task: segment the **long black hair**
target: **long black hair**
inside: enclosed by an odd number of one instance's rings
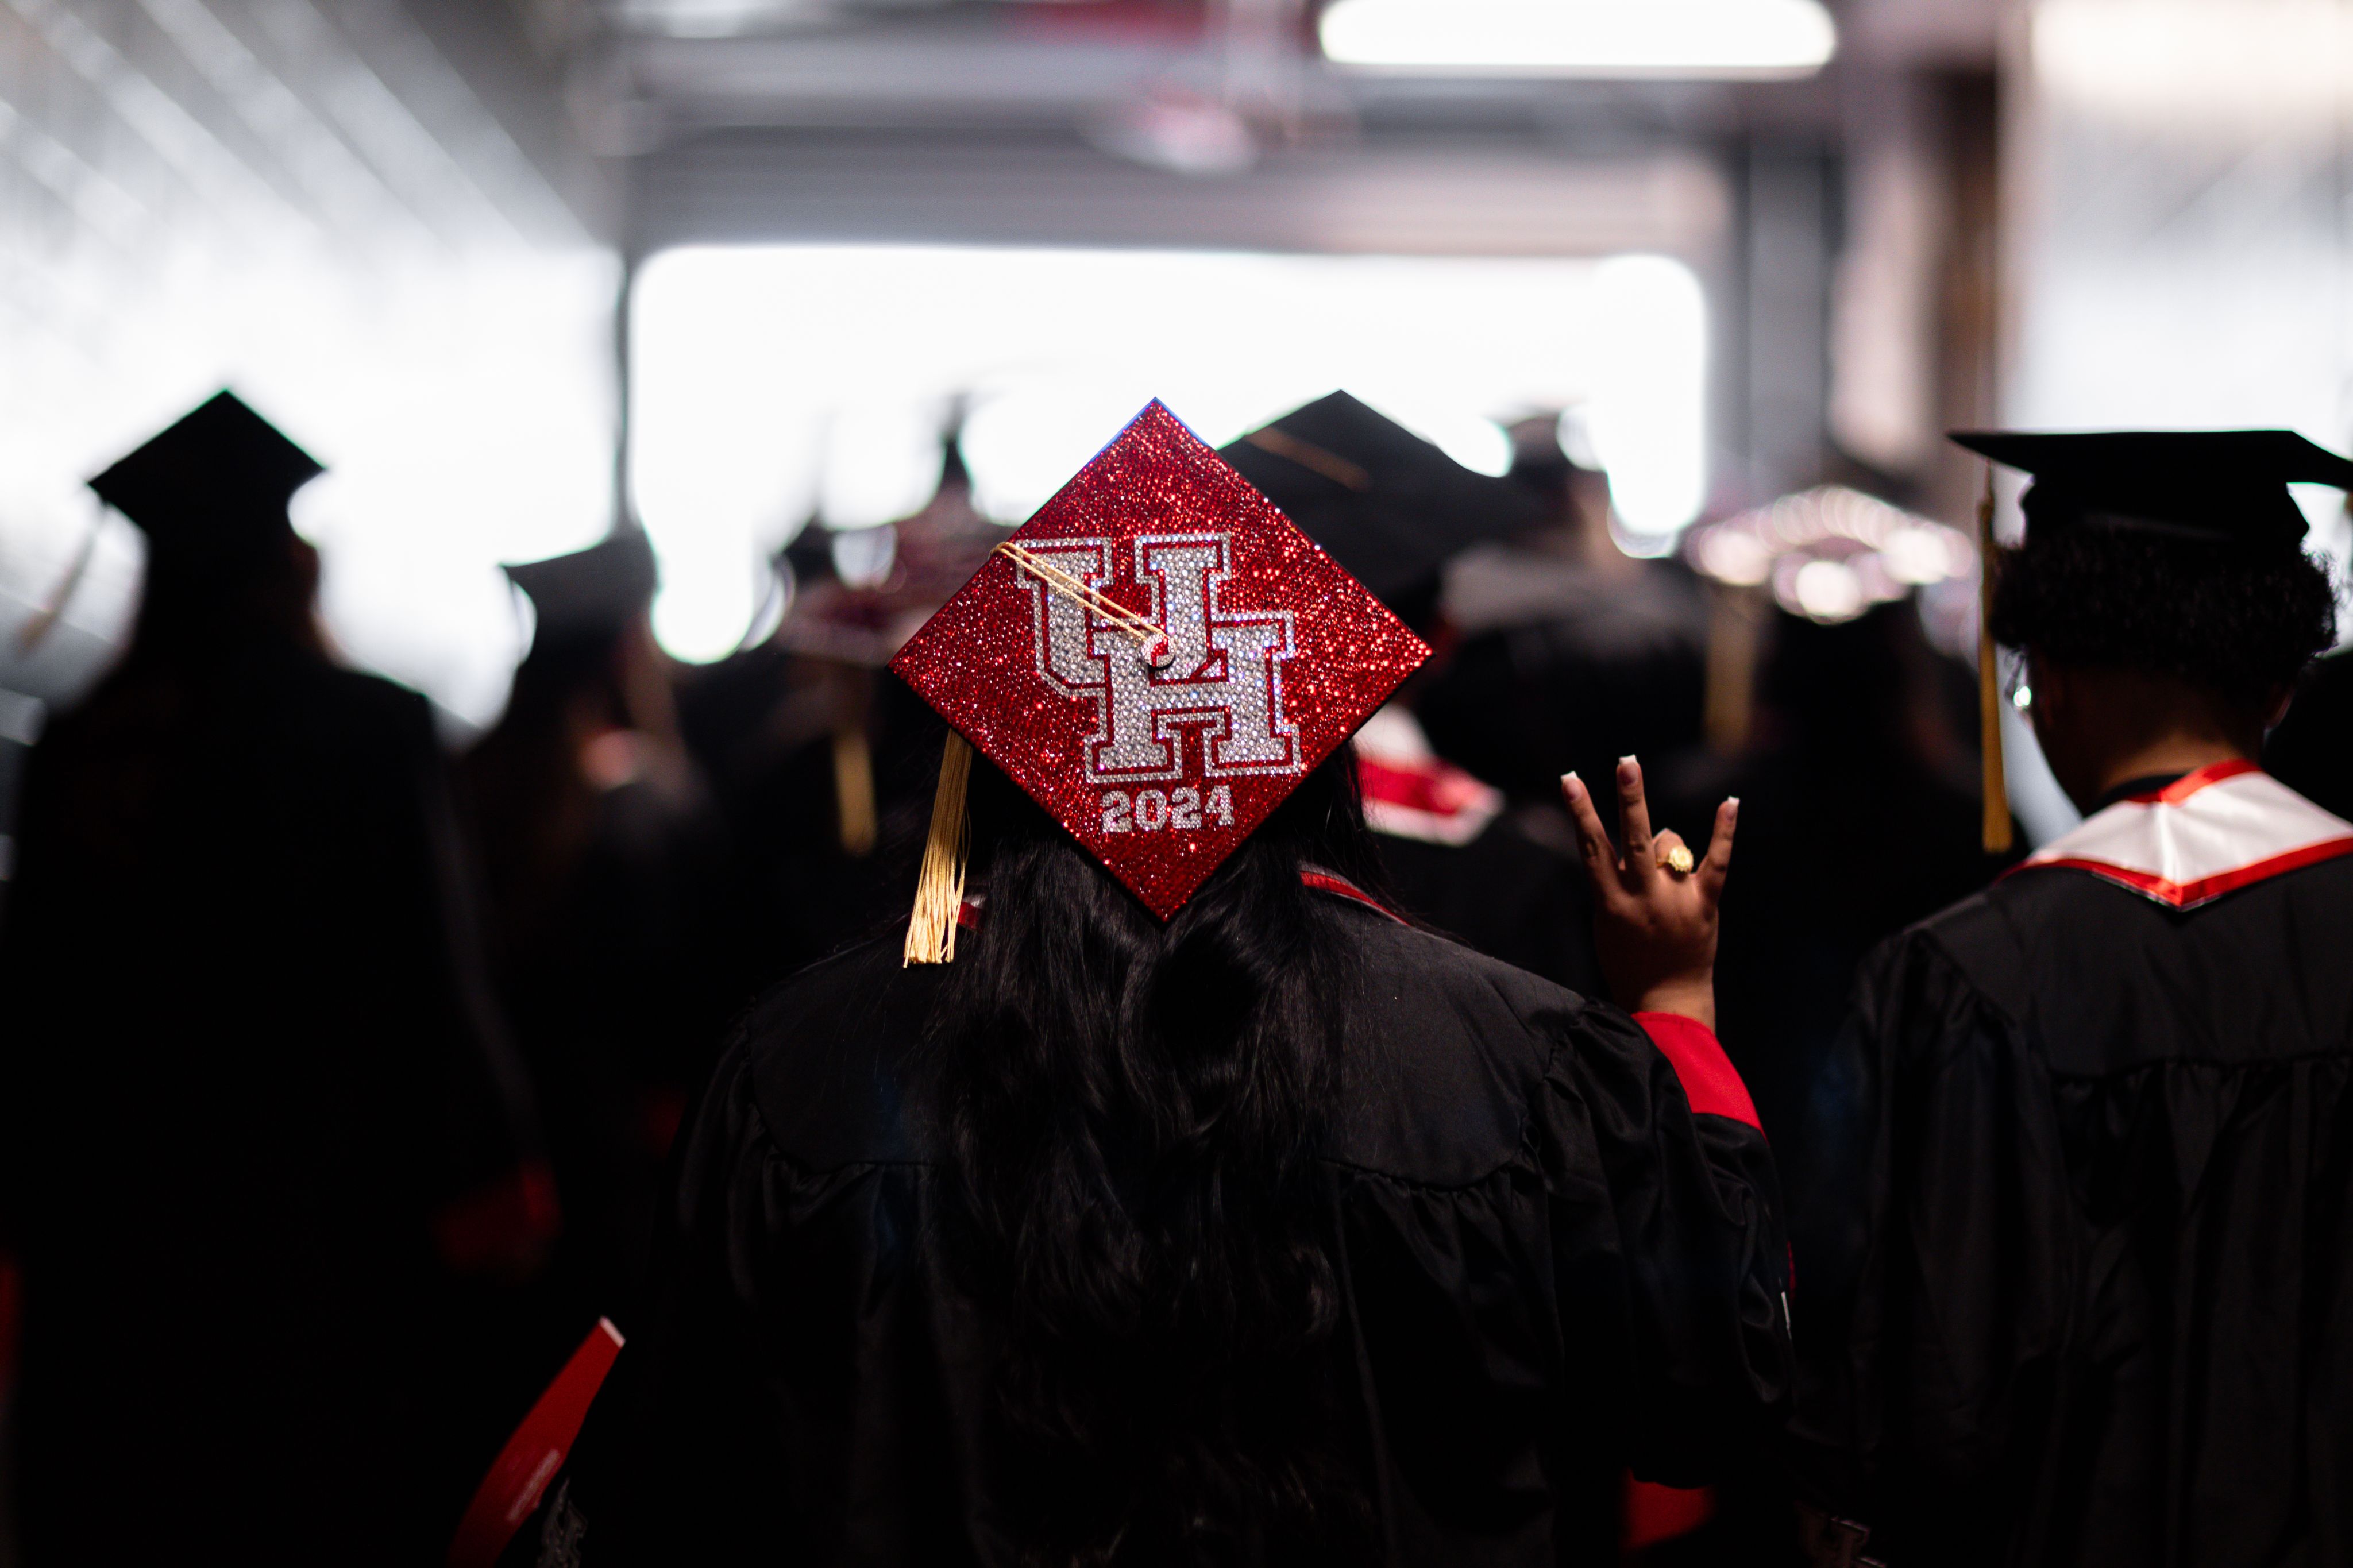
[[[944,1214],[951,1248],[998,1345],[994,1489],[1020,1560],[1039,1565],[1345,1561],[1364,1512],[1334,1450],[1319,1348],[1334,1330],[1339,1298],[1310,1153],[1333,1092],[1347,999],[1364,982],[1344,904],[1301,882],[1302,867],[1325,868],[1365,886],[1377,875],[1346,748],[1313,773],[1166,925],[1142,907],[998,772],[979,763],[973,780],[974,874],[986,897],[985,920],[960,945],[934,1019],[947,1136]]]

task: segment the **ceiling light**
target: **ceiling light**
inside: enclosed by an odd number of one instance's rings
[[[2353,10],[2336,0],[2234,0],[2223,6],[2194,0],[2044,0],[2032,12],[2031,57],[2038,83],[2069,106],[2097,111],[2105,118],[2177,134],[2192,128],[2239,126],[2268,139],[2338,126],[2353,98]]]
[[[1852,619],[1861,614],[1870,602],[1860,576],[1852,567],[1841,561],[1819,559],[1805,562],[1793,572],[1789,595],[1805,616],[1820,623],[1834,624]]]
[[[1786,78],[1810,75],[1830,60],[1837,45],[1835,25],[1820,0],[1336,0],[1324,12],[1319,30],[1324,55],[1335,63],[1370,69],[1430,75],[1521,75],[1562,77]]]

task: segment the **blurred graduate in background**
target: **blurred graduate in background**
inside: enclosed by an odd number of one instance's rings
[[[1599,989],[1584,868],[1571,855],[1533,839],[1507,815],[1503,792],[1434,751],[1415,712],[1416,700],[1441,680],[1458,641],[1440,607],[1444,570],[1461,552],[1535,528],[1546,512],[1525,487],[1478,474],[1345,392],[1336,392],[1283,416],[1222,448],[1219,454],[1433,647],[1433,658],[1366,721],[1355,737],[1359,789],[1384,868],[1402,909],[1476,949],[1588,995]]]
[[[1710,629],[1710,751],[1688,752],[1662,783],[1671,821],[1703,811],[1727,793],[1743,800],[1742,870],[1725,896],[1725,948],[1717,983],[1726,1039],[1769,1130],[1796,1129],[1845,1012],[1858,964],[1883,939],[1984,885],[2009,862],[1984,851],[1975,724],[1976,687],[1969,668],[1926,636],[1922,593],[1958,594],[1962,622],[1971,619],[1975,554],[1965,535],[1849,489],[1824,486],[1696,531],[1689,551],[1718,602]]]
[[[1710,597],[1705,712],[1710,746],[1687,750],[1661,769],[1662,817],[1675,822],[1700,816],[1727,793],[1741,800],[1741,865],[1725,888],[1717,995],[1725,1039],[1774,1142],[1785,1193],[1796,1194],[1823,1170],[1802,1130],[1845,1121],[1814,1101],[1857,1092],[1851,1081],[1826,1070],[1863,960],[1883,940],[1986,884],[2008,861],[1985,852],[1973,723],[1977,686],[1967,665],[1929,639],[1923,617],[1957,609],[1960,622],[1973,618],[1975,553],[1964,535],[1852,489],[1824,486],[1695,530],[1686,546]],[[1677,1563],[1763,1564],[1790,1561],[1790,1496],[1778,1465],[1761,1464],[1729,1475],[1716,1489],[1715,1518],[1678,1547]],[[1791,1199],[1800,1275],[1816,1241],[1799,1227],[1824,1207]],[[1814,1321],[1801,1307],[1793,1320],[1802,1339]]]
[[[678,733],[670,661],[654,642],[648,614],[656,587],[655,560],[642,531],[624,528],[586,551],[506,569],[536,614],[533,639],[501,720],[467,755],[463,769],[491,897],[493,963],[499,992],[538,1095],[566,1226],[542,1292],[545,1338],[525,1355],[518,1394],[533,1391],[601,1313],[626,1323],[644,1269],[664,1159],[686,1102],[715,1049],[728,1005],[714,952],[724,855],[719,823]]]
[[[1528,419],[1513,426],[1515,457],[1511,479],[1535,497],[1538,510],[1507,536],[1470,548],[1448,567],[1441,608],[1460,644],[1416,706],[1436,751],[1503,791],[1525,831],[1570,853],[1574,834],[1558,806],[1559,776],[1573,770],[1588,780],[1611,777],[1618,759],[1633,753],[1655,766],[1700,741],[1706,615],[1697,584],[1681,563],[1630,558],[1612,539],[1609,481],[1584,449],[1580,426],[1573,414]]]
[[[967,579],[1006,531],[975,511],[954,417],[942,438],[941,476],[932,500],[910,517],[877,528],[834,531],[813,517],[776,562],[787,608],[772,636],[688,678],[679,695],[683,734],[708,777],[728,828],[733,860],[729,889],[730,1005],[744,1005],[765,986],[902,914],[903,890],[912,882],[928,818],[944,726],[884,666],[908,636]]]
[[[2023,542],[2001,555],[1990,605],[1989,635],[2024,654],[2029,716],[2053,775],[2085,818],[1991,887],[1894,937],[1868,960],[1832,1067],[1846,1086],[1794,1140],[1827,1177],[1791,1184],[1799,1267],[1811,1304],[1798,1318],[1802,1381],[1790,1452],[1802,1495],[1820,1510],[1825,1560],[1940,1564],[2322,1563],[2353,1561],[2353,826],[2260,771],[2253,759],[2309,659],[2334,641],[2335,603],[2289,483],[2353,484],[2353,464],[2287,431],[1959,435],[1962,446],[2031,474]]]
[[[148,572],[129,649],[88,699],[50,723],[27,770],[15,890],[0,941],[0,988],[13,1012],[0,1044],[0,1244],[19,1253],[26,1287],[17,1489],[27,1563],[418,1563],[445,1539],[492,1434],[470,1432],[448,1375],[451,1346],[475,1337],[459,1281],[525,1274],[549,1244],[557,1217],[518,1069],[502,1037],[486,983],[445,767],[422,696],[333,663],[312,619],[319,559],[288,523],[288,499],[321,468],[234,396],[223,392],[91,482],[147,536]]]
[[[2306,672],[2284,718],[2266,737],[2263,756],[2265,768],[2280,780],[2336,816],[2353,817],[2353,651],[2340,650],[2317,659]]]

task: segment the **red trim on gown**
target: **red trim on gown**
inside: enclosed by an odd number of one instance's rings
[[[1680,1015],[1647,1012],[1635,1014],[1636,1021],[1672,1064],[1694,1113],[1723,1116],[1763,1131],[1752,1099],[1714,1031],[1703,1024]]]

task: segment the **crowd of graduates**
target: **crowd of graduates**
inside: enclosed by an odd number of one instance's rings
[[[630,526],[582,552],[509,568],[534,626],[501,718],[453,757],[418,695],[336,664],[312,623],[318,559],[285,521],[285,500],[316,466],[226,393],[95,481],[150,541],[144,600],[122,658],[84,701],[52,720],[26,777],[0,961],[0,1238],[25,1303],[7,1405],[25,1562],[435,1562],[501,1445],[600,1316],[631,1334],[652,1310],[658,1247],[715,1064],[776,984],[909,918],[949,728],[887,665],[1007,534],[976,510],[953,428],[943,431],[938,491],[919,512],[855,541],[814,518],[775,559],[776,629],[714,665],[679,666],[653,640],[654,553]],[[1810,1247],[1803,1140],[1826,1119],[1857,975],[1881,942],[1991,882],[2021,857],[1982,848],[1974,671],[1931,644],[1906,596],[1834,620],[1771,608],[1727,698],[1720,588],[1682,559],[1636,560],[1612,542],[1609,477],[1567,457],[1550,415],[1517,427],[1511,473],[1479,475],[1342,392],[1244,436],[1219,455],[1433,650],[1356,735],[1354,787],[1378,859],[1358,880],[1409,922],[1586,997],[1609,995],[1588,855],[1561,776],[1609,782],[1639,756],[1652,822],[1705,847],[1719,799],[1740,799],[1738,853],[1723,896],[1717,1033],[1782,1163],[1801,1292]],[[1705,1488],[1555,1479],[1562,1541],[1656,1563],[1792,1562],[1801,1547],[1784,1463],[1766,1443],[1718,1456]],[[2282,738],[2308,755],[2306,792],[2342,810],[2339,729],[2312,720]]]

